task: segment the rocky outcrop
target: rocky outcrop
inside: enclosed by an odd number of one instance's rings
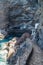
[[[22,65],[25,65],[28,57],[29,57],[31,52],[32,52],[32,44],[31,40],[27,38],[19,47],[18,45],[17,52],[14,56],[14,53],[13,56],[9,58],[8,62],[9,64],[10,65],[20,65],[18,64]]]
[[[25,1],[21,0],[23,1],[19,0],[12,1],[10,0],[10,6],[9,4],[7,15],[8,13],[8,19],[9,23],[6,30],[9,32],[11,31],[14,32],[14,26],[20,25],[20,24],[24,23],[30,25],[32,24],[33,25],[32,23],[37,21],[36,20],[35,18],[34,18],[36,10],[37,10],[36,1],[37,0],[33,0],[29,1],[31,0],[27,1],[29,0],[23,0]],[[37,18],[37,20],[38,20],[38,19]],[[22,24],[22,26],[23,26],[23,25]]]
[[[35,16],[36,9],[37,11],[37,5],[36,7],[37,0],[30,0],[32,1],[28,0],[7,0],[9,1],[5,0],[7,1],[0,1],[1,5],[0,3],[1,7],[0,14],[1,12],[0,19],[0,24],[1,22],[0,28],[3,29],[3,28],[9,33],[14,32],[15,28],[14,30],[14,26],[18,25],[24,23],[29,25],[33,25],[34,27],[35,22],[39,20],[37,19],[38,20],[34,19],[37,18],[33,16]],[[25,24],[21,25],[23,26]],[[34,21],[34,25],[33,23]],[[28,27],[28,26],[27,25],[27,27]]]

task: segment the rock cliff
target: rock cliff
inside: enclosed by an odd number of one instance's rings
[[[6,1],[8,0],[4,1],[3,0],[1,1],[0,2],[0,7],[1,5],[0,10],[0,22],[1,26],[0,24],[0,29],[4,29],[8,32],[12,31],[13,33],[14,31],[15,26],[19,25],[20,24],[25,23],[26,25],[26,22],[29,26],[30,24],[35,25],[31,23],[34,22],[34,23],[39,20],[38,17],[36,21],[35,17],[34,19],[35,13],[37,9],[38,8],[36,4],[39,2],[36,0],[30,0],[32,1],[28,0],[10,0]],[[23,26],[23,25],[22,24],[22,26]]]

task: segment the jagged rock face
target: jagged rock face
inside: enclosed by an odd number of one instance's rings
[[[14,28],[13,28],[15,26],[25,22],[25,23],[32,22],[28,24],[28,25],[37,20],[34,20],[34,15],[35,15],[36,9],[38,8],[36,6],[35,4],[36,4],[36,0],[8,0],[8,1],[1,1],[2,4],[0,4],[2,7],[1,7],[0,13],[2,14],[0,15],[0,23],[1,23],[0,28],[4,28],[8,32],[12,31],[13,32],[14,31]],[[13,29],[11,30],[11,29]],[[9,30],[9,31],[8,31]],[[12,30],[13,30],[13,31]]]
[[[34,5],[36,4],[33,4],[33,0],[32,1],[32,2],[29,0],[15,0],[17,1],[13,1],[13,5],[11,1],[10,6],[8,13],[9,13],[8,17],[9,16],[10,23],[13,25],[14,24],[20,24],[18,23],[28,22],[34,19],[33,18],[35,12],[35,8],[31,8],[32,5]],[[31,5],[31,3],[32,3],[32,4]],[[33,9],[33,10],[32,11],[32,9]],[[14,22],[15,22],[16,23],[14,23]]]
[[[14,26],[21,24],[25,22],[25,24],[27,23],[29,24],[28,25],[32,23],[32,22],[36,22],[36,20],[34,18],[35,13],[37,9],[36,5],[33,3],[36,3],[36,0],[30,0],[32,1],[28,0],[10,0],[10,5],[8,9],[8,19],[9,23],[7,29],[8,27],[7,32],[8,30],[11,31],[11,28],[14,32]],[[31,23],[28,23],[29,21]],[[38,19],[37,18],[37,20],[38,20]]]

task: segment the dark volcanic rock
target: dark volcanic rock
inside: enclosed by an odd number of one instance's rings
[[[22,24],[20,23],[27,22],[25,23],[32,21],[33,21],[36,9],[37,9],[36,4],[36,0],[30,0],[32,1],[28,0],[10,0],[10,6],[8,8],[8,15],[9,27],[8,28],[13,26],[14,24],[14,26],[17,25]],[[33,5],[35,6],[32,6]]]
[[[1,12],[2,14],[0,15],[2,17],[0,18],[0,22],[2,25],[0,25],[0,28],[4,28],[8,33],[14,33],[15,29],[14,26],[19,25],[25,22],[25,24],[28,24],[28,25],[34,25],[35,23],[33,24],[33,22],[39,21],[35,19],[36,17],[35,17],[35,13],[37,9],[36,3],[37,3],[36,0],[8,0],[8,1],[6,0],[6,1],[4,1],[2,0],[1,2],[4,2],[1,4],[2,7],[0,8],[3,9],[3,10],[0,10],[4,12]],[[2,23],[2,22],[4,22]],[[4,10],[4,11],[3,10]],[[28,27],[28,26],[27,26]],[[31,27],[30,28],[31,28]]]

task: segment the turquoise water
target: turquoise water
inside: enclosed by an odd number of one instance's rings
[[[2,40],[0,40],[0,50],[2,50],[3,46],[3,44],[9,41],[14,37],[20,37],[22,35],[20,34],[16,34],[14,35],[10,35],[6,38]],[[0,65],[9,65],[7,61],[5,61],[3,57],[5,54],[6,53],[2,54],[4,53],[0,53]]]
[[[0,51],[2,50],[3,46],[3,44],[7,42],[13,38],[15,36],[11,35],[6,38],[7,39],[0,40]],[[5,61],[3,57],[5,54],[6,53],[2,53],[0,52],[0,65],[8,65],[7,61]]]
[[[9,35],[9,36],[2,40],[0,40],[0,43],[8,42],[10,40],[15,36],[13,35]]]

